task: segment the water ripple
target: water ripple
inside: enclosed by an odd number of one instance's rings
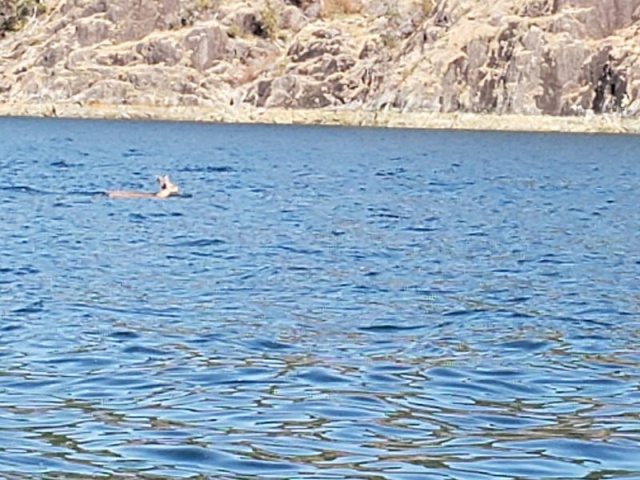
[[[0,163],[4,176],[0,265],[0,475],[9,478],[316,478],[348,479],[633,478],[640,469],[636,454],[640,433],[640,370],[637,280],[639,276],[637,161],[640,145],[635,137],[537,135],[349,129],[0,119]],[[118,202],[94,195],[115,185],[139,185],[167,171],[187,193],[183,198],[161,202]]]

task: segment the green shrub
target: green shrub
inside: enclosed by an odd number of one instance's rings
[[[41,0],[0,0],[0,17],[2,20],[0,23],[0,33],[5,32],[13,32],[21,30],[30,18],[38,16],[46,12],[46,7]]]
[[[260,23],[262,32],[259,36],[266,39],[274,39],[277,31],[277,20],[276,15],[270,3],[267,0],[265,7],[261,10],[260,15]]]

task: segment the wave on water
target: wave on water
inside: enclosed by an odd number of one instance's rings
[[[0,478],[231,478],[359,479],[498,478],[511,479],[636,477],[640,469],[638,415],[640,367],[638,348],[639,209],[631,186],[640,184],[640,139],[616,136],[566,136],[429,131],[204,125],[25,120],[0,123],[1,146],[11,154],[3,161],[0,212]],[[188,196],[162,201],[107,201],[102,188],[113,184],[140,187],[156,174],[176,172]]]

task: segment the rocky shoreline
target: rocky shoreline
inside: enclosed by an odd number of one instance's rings
[[[412,112],[385,111],[304,109],[254,108],[242,106],[231,108],[218,108],[191,106],[174,106],[168,107],[120,105],[34,104],[5,104],[0,104],[0,117],[42,117],[90,119],[171,121],[254,124],[317,125],[363,127],[478,130],[540,132],[640,134],[640,119],[611,115],[567,116],[496,114]]]
[[[143,118],[232,122],[292,123],[518,130],[636,132],[640,111],[640,0],[497,0],[490,2],[467,0],[0,0],[0,102],[3,114],[113,118]]]

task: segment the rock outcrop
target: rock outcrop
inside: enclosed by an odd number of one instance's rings
[[[225,0],[0,0],[0,102],[222,107],[249,105],[266,108],[345,109],[522,114],[576,115],[618,112],[627,116],[640,116],[640,0],[401,0],[260,0],[245,2]]]

